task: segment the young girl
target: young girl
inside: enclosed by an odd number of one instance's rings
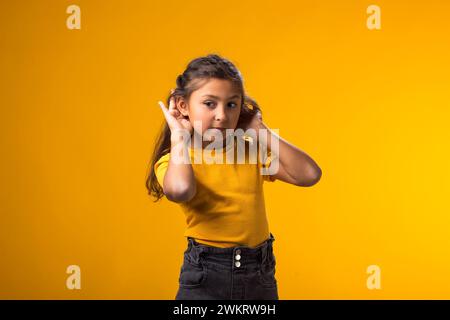
[[[179,287],[175,299],[278,299],[277,282],[275,278],[275,260],[272,243],[275,239],[269,229],[264,203],[263,182],[279,180],[298,186],[311,186],[317,183],[321,176],[321,169],[308,155],[274,133],[262,121],[261,110],[256,101],[246,95],[240,73],[231,61],[214,54],[192,60],[176,81],[177,86],[167,98],[168,109],[160,102],[161,109],[165,118],[165,126],[157,141],[151,164],[151,170],[146,182],[149,193],[158,200],[165,195],[168,200],[179,203],[185,214],[187,225],[185,233],[187,245],[179,278]],[[268,131],[267,141],[278,141],[278,171],[272,175],[260,175],[261,168],[268,167],[275,158],[271,154],[271,144],[267,143],[268,158],[261,162],[259,156],[257,163],[236,163],[214,162],[217,150],[225,156],[236,150],[237,137],[217,141],[205,134],[209,128],[224,133],[229,129],[255,130],[258,134],[262,128]],[[195,152],[206,150],[212,140],[221,146],[211,152],[203,152],[203,160],[200,164],[193,160]],[[183,152],[189,156],[190,163],[176,161],[170,155],[179,155]],[[184,131],[194,138],[189,143],[179,134]],[[243,139],[246,148],[259,140]],[[193,141],[200,136],[200,146]]]

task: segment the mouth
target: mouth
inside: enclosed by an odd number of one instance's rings
[[[210,127],[209,130],[213,131],[220,132],[222,137],[224,138],[222,139],[225,139],[227,135],[227,131],[226,133],[227,128],[219,127]],[[212,138],[215,139],[215,138],[216,137]]]

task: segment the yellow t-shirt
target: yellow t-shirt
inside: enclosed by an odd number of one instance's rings
[[[237,151],[236,143],[230,143],[223,151],[223,164],[216,163],[208,164],[204,162],[206,160],[213,161],[214,151],[210,155],[203,153],[203,164],[194,164],[194,153],[199,151],[202,156],[202,150],[189,148],[189,154],[197,185],[196,195],[189,201],[180,203],[185,215],[187,227],[183,236],[195,238],[199,243],[222,248],[243,245],[251,247],[255,247],[265,241],[270,235],[265,208],[263,185],[264,181],[275,181],[274,176],[260,175],[260,167],[269,166],[271,161],[270,150],[267,158],[261,163],[257,157],[257,163],[251,164],[248,160],[248,146],[246,150],[245,164],[231,163],[226,163],[226,156],[233,148],[236,157]],[[166,153],[156,162],[154,168],[157,179],[162,187],[164,178],[169,163],[170,153]],[[246,145],[253,143],[247,141]]]

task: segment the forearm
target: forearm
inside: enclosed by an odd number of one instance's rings
[[[194,197],[196,193],[196,180],[191,163],[186,163],[179,160],[176,161],[175,157],[179,157],[184,152],[189,159],[188,146],[177,139],[172,139],[171,144],[171,154],[163,185],[163,189],[166,196],[169,200],[176,202],[183,202],[188,201]]]
[[[279,165],[282,170],[289,175],[289,176],[296,185],[308,186],[317,183],[320,179],[322,173],[320,168],[314,160],[303,151],[279,136],[278,134],[271,130],[263,122],[259,128],[267,130],[267,135],[264,140],[268,150],[270,150],[274,157],[278,157]],[[273,142],[278,142],[278,152],[276,155],[272,147]]]

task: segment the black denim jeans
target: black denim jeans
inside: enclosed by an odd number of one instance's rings
[[[184,258],[179,277],[179,288],[175,298],[177,300],[278,300],[277,282],[275,278],[275,269],[276,261],[273,252],[273,243],[275,239],[270,232],[270,237],[264,242],[255,248],[244,246],[237,246],[229,248],[221,248],[197,243],[194,238],[188,237],[188,246],[184,254]]]

